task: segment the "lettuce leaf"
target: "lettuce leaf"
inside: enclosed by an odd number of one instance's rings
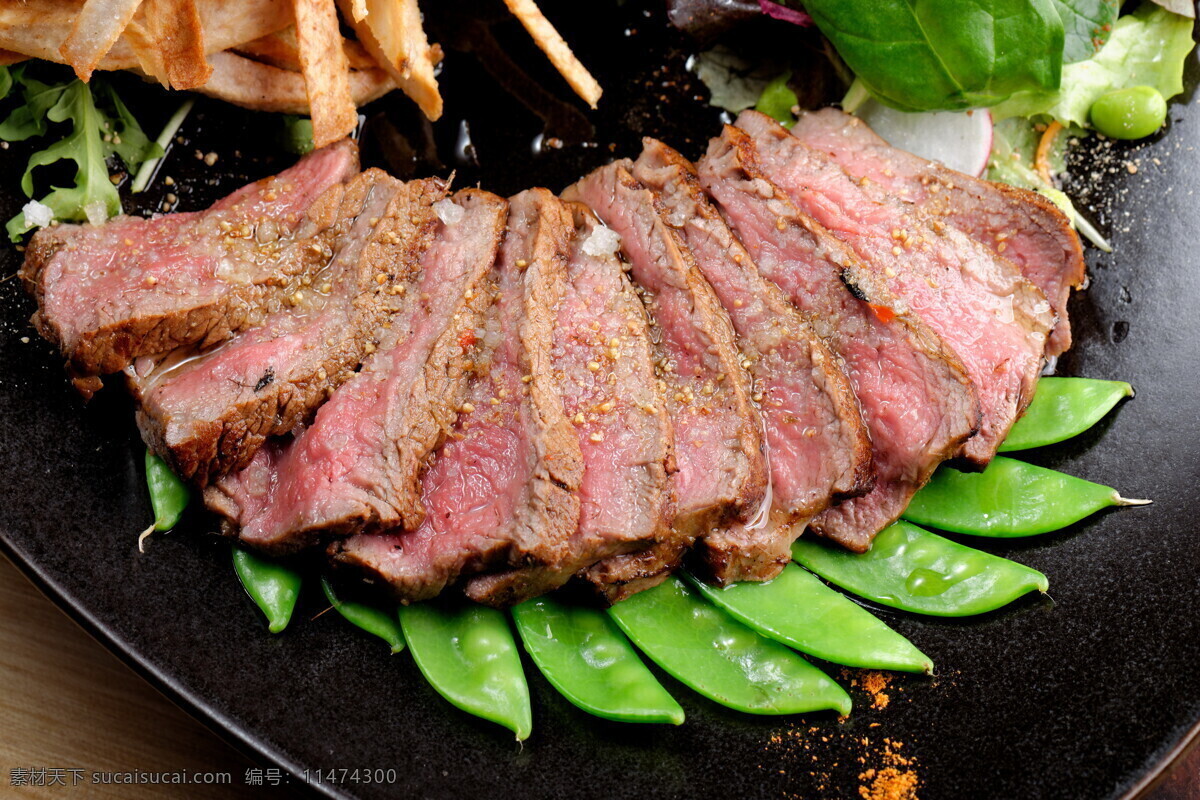
[[[1097,98],[1111,90],[1143,85],[1152,86],[1168,99],[1183,91],[1182,77],[1184,62],[1193,47],[1191,20],[1149,3],[1145,3],[1134,12],[1119,19],[1108,42],[1093,58],[1063,67],[1061,87],[1056,91],[1027,91],[1016,94],[991,110],[995,119],[1046,113],[1065,125],[1087,126],[1089,110]]]
[[[1120,10],[1120,0],[1053,0],[1064,26],[1065,36],[1063,64],[1071,64],[1091,58],[1107,41]]]

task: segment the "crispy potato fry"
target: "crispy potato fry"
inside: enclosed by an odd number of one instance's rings
[[[594,110],[603,91],[598,83],[577,58],[557,31],[541,12],[533,0],[504,0],[509,9],[518,19],[555,67],[576,93]]]
[[[295,114],[309,114],[309,105],[304,78],[300,73],[281,69],[246,58],[231,52],[210,54],[209,59],[214,68],[213,75],[205,85],[196,89],[201,93],[248,109]],[[376,68],[371,70],[354,70],[349,73],[349,83],[354,103],[363,105],[396,88],[394,82],[384,70]]]
[[[349,64],[343,48],[335,0],[294,0],[294,8],[300,65],[304,77],[312,120],[315,147],[320,147],[341,139],[353,132],[358,122],[357,108],[352,96],[349,81]]]
[[[204,84],[211,77],[212,67],[207,61],[204,46],[204,33],[195,0],[143,0],[143,5],[125,32],[144,72],[152,76],[169,89],[192,89]]]
[[[88,81],[102,59],[118,40],[137,11],[143,0],[85,0],[75,19],[71,32],[59,48],[59,52],[65,62],[70,65],[81,80]]]
[[[80,9],[79,0],[20,0],[16,2],[0,0],[0,48],[34,58],[63,63],[59,49],[72,30]],[[195,0],[204,33],[204,48],[209,53],[215,53],[267,35],[291,25],[294,21],[290,0]],[[140,68],[140,63],[127,36],[122,36],[99,62],[96,69],[109,70]]]
[[[441,51],[430,47],[423,29],[419,10],[416,0],[363,0],[367,13],[361,20],[354,17],[353,0],[337,0],[361,42],[379,65],[387,71],[402,91],[415,101],[430,120],[437,120],[442,115],[443,103],[434,74],[435,57]]]
[[[261,62],[292,71],[300,71],[298,44],[294,25],[283,30],[231,48],[236,52]],[[378,65],[358,41],[343,39],[343,46],[351,69],[379,69]]]
[[[0,49],[0,66],[9,66],[27,60],[28,57],[22,54],[7,50]]]
[[[357,22],[362,20],[367,16],[368,12],[366,4],[366,0],[349,0],[349,15],[350,19]]]

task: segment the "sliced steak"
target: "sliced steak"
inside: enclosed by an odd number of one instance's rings
[[[867,492],[873,479],[870,444],[851,385],[833,353],[774,285],[760,277],[753,261],[708,200],[691,163],[663,143],[646,138],[643,152],[634,166],[634,175],[657,193],[665,218],[691,250],[698,266],[730,316],[755,384],[755,398],[761,405],[772,480],[771,501],[776,510],[774,522],[764,513],[749,524],[733,524],[707,535],[700,550],[707,572],[720,583],[773,578],[790,559],[790,546],[807,519],[819,513],[831,500]]]
[[[569,209],[545,189],[533,189],[510,199],[509,231],[498,262],[499,297],[476,334],[482,341],[483,352],[471,371],[472,385],[454,428],[423,475],[422,492],[427,515],[418,530],[406,533],[358,534],[330,546],[331,555],[338,564],[352,566],[390,587],[399,600],[410,602],[434,597],[459,578],[489,569],[530,564],[556,564],[566,556],[566,545],[579,524],[579,489],[584,469],[577,434],[566,416],[551,364],[553,324],[566,287],[566,260],[574,228]]]
[[[478,577],[467,583],[466,592],[472,599],[494,605],[508,605],[560,586],[582,569],[610,556],[641,550],[665,538],[672,523],[673,507],[667,472],[672,467],[670,422],[660,382],[655,375],[645,310],[624,273],[611,244],[612,231],[602,227],[591,212],[577,204],[567,204],[574,218],[575,232],[567,268],[567,287],[556,317],[551,365],[563,398],[564,411],[574,424],[582,451],[584,468],[579,494],[581,504],[579,525],[570,540],[567,555],[555,566],[533,567]]]
[[[733,298],[746,298],[745,309],[757,308],[751,293],[774,298],[781,288],[841,356],[858,397],[871,435],[877,481],[872,492],[822,512],[809,527],[855,551],[867,550],[875,533],[896,519],[941,461],[954,454],[976,429],[979,421],[978,396],[961,363],[931,330],[914,315],[839,242],[793,205],[784,192],[769,181],[756,163],[754,145],[745,134],[731,129],[700,163],[700,177],[749,253],[716,221],[711,208],[689,225],[705,238],[723,278],[713,285],[728,287]],[[697,192],[695,179],[675,158],[671,187],[686,210]],[[769,292],[752,282],[764,283],[762,275],[773,283]],[[753,326],[767,328],[766,320]]]
[[[211,346],[263,321],[267,298],[291,296],[317,261],[302,250],[283,258],[294,239],[310,237],[319,226],[305,211],[327,190],[350,179],[358,170],[357,147],[349,139],[312,153],[287,171],[244,187],[203,212],[169,214],[148,219],[122,216],[101,225],[62,225],[37,231],[29,246],[20,275],[39,304],[32,321],[43,336],[61,348],[76,376],[93,376],[122,370],[138,356],[155,356],[184,345]]]
[[[891,146],[857,118],[833,108],[803,114],[792,130],[804,143],[831,156],[852,178],[864,178],[904,201],[917,204],[931,217],[942,219],[1017,264],[1024,276],[1044,293],[1057,316],[1057,322],[1047,342],[1046,355],[1055,356],[1070,348],[1071,337],[1067,306],[1071,289],[1082,286],[1086,274],[1081,245],[1068,220],[1050,200],[1035,192],[975,178]]]
[[[377,346],[389,317],[407,300],[394,292],[404,286],[428,242],[436,220],[429,206],[446,194],[442,183],[433,181],[403,184],[378,170],[368,170],[352,180],[338,196],[332,222],[310,246],[328,265],[309,286],[300,289],[263,324],[205,352],[186,347],[161,359],[139,358],[127,372],[130,389],[139,403],[138,424],[150,448],[162,455],[180,475],[202,486],[230,471],[243,467],[268,437],[286,433],[309,421],[314,410],[336,387],[348,380],[368,353]]]
[[[615,602],[638,588],[647,588],[675,568],[695,538],[727,523],[748,521],[761,505],[769,478],[762,443],[762,421],[750,398],[751,380],[741,361],[730,320],[677,233],[666,222],[654,194],[631,176],[632,162],[622,160],[595,171],[563,193],[565,198],[586,203],[621,239],[621,246],[650,317],[650,336],[659,378],[664,382],[666,403],[673,424],[676,471],[671,477],[677,508],[671,534],[644,553],[615,556],[588,569],[585,575]]]
[[[829,157],[808,147],[768,116],[755,112],[742,112],[737,125],[752,138],[762,171],[789,196],[796,206],[845,242],[867,267],[954,350],[979,392],[983,415],[979,433],[966,442],[962,455],[975,466],[986,465],[1031,398],[1054,317],[1043,293],[1022,277],[1016,266],[949,225],[926,217],[918,208],[882,194],[871,196]],[[722,149],[737,132],[728,131],[711,146]]]
[[[493,297],[494,284],[489,278],[507,215],[506,201],[485,192],[470,189],[456,194],[452,204],[437,208],[445,222],[428,225],[421,215],[435,215],[428,203],[409,206],[410,217],[397,220],[433,231],[432,241],[418,261],[409,257],[405,232],[394,232],[398,251],[387,265],[392,272],[377,272],[407,302],[391,319],[362,368],[319,409],[312,424],[289,442],[274,442],[261,449],[245,470],[228,476],[205,492],[208,505],[226,518],[244,541],[263,550],[285,552],[310,544],[321,534],[340,535],[361,530],[416,529],[424,519],[420,478],[422,465],[454,423],[468,385],[468,365],[474,362],[479,345],[474,332]]]

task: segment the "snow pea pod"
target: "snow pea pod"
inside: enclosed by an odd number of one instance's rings
[[[600,610],[560,602],[547,597],[539,597],[513,607],[512,614],[525,648],[548,681],[574,705],[593,715],[618,721],[680,724],[684,722],[684,711],[642,662],[633,647],[609,617]]]
[[[393,654],[404,650],[405,642],[397,615],[365,603],[343,601],[337,596],[329,579],[323,576],[321,580],[322,589],[328,601],[342,617],[361,629],[382,639],[388,643]]]
[[[854,667],[932,673],[934,663],[910,642],[864,608],[825,584],[814,575],[790,563],[779,576],[767,583],[739,583],[720,588],[706,584],[688,575],[689,579],[705,597],[756,632],[801,651],[830,662]]]
[[[147,449],[144,458],[146,482],[155,516],[155,522],[139,535],[138,543],[139,551],[144,551],[144,541],[152,532],[169,530],[177,524],[190,500],[190,490],[173,472],[163,460]]]
[[[532,729],[532,716],[529,692],[518,651],[505,614],[499,610],[473,604],[447,604],[427,602],[400,607],[399,616],[405,638],[420,671],[437,692],[459,709],[511,729],[519,740],[527,739]]]
[[[880,532],[867,553],[857,554],[802,538],[793,544],[793,557],[798,563],[835,584],[857,595],[894,608],[935,616],[967,616],[994,610],[1033,590],[1046,591],[1049,581],[1042,573],[1012,561],[956,543],[906,522],[897,522]]]
[[[288,626],[303,582],[300,573],[286,566],[235,546],[233,550],[233,561],[236,572],[245,590],[267,618],[270,633],[281,633]]]
[[[611,607],[608,612],[635,644],[664,670],[699,693],[727,707],[753,714],[790,714],[830,708],[845,716],[851,709],[851,697],[829,677],[788,648],[743,626],[726,612],[710,604],[676,576],[656,587],[639,593]]]
[[[982,473],[965,473],[943,466],[913,498],[903,517],[913,522],[955,532],[1001,538],[1022,537],[1046,533],[1066,527],[1106,507],[1144,505],[1151,501],[1124,499],[1112,488],[1006,457],[996,457]]]
[[[1002,453],[1050,445],[1073,437],[1089,429],[1112,410],[1119,401],[1134,394],[1132,386],[1128,382],[1066,377],[1044,377],[1038,383],[1034,397],[1024,415],[1017,421],[1000,447]]]

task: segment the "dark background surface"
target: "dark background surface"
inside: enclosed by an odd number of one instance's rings
[[[396,768],[398,785],[343,784],[339,788],[360,796],[685,797],[704,795],[857,797],[865,771],[903,757],[921,779],[921,798],[1118,797],[1158,763],[1200,716],[1200,547],[1193,501],[1200,478],[1200,271],[1195,241],[1200,215],[1193,188],[1200,177],[1200,115],[1188,96],[1172,105],[1170,130],[1141,147],[1102,144],[1076,164],[1074,192],[1116,248],[1111,256],[1089,251],[1092,283],[1072,304],[1077,346],[1060,364],[1060,373],[1130,380],[1138,396],[1079,440],[1022,456],[1154,501],[1149,508],[1102,514],[1071,529],[1025,542],[987,542],[981,546],[1041,570],[1050,577],[1050,593],[972,620],[928,620],[884,609],[877,612],[936,661],[937,677],[893,676],[886,709],[873,709],[854,672],[829,667],[856,698],[852,717],[754,718],[718,707],[663,676],[689,716],[679,729],[600,722],[573,709],[529,666],[536,730],[522,746],[504,730],[451,709],[423,680],[407,654],[388,657],[385,646],[328,614],[309,621],[326,606],[314,590],[305,595],[287,634],[271,638],[230,569],[227,544],[209,535],[213,520],[199,513],[137,555],[136,536],[152,517],[142,483],[140,446],[127,399],[111,390],[85,408],[69,389],[57,357],[25,321],[33,308],[15,279],[0,284],[0,474],[5,477],[0,543],[38,583],[125,658],[240,745],[291,769]],[[496,3],[467,4],[485,23],[430,19],[449,56],[441,79],[448,106],[443,121],[425,127],[398,93],[365,110],[364,159],[404,176],[457,171],[456,183],[510,193],[539,182],[557,189],[612,157],[636,154],[640,135],[660,136],[693,157],[718,129],[718,113],[704,104],[705,91],[684,68],[696,46],[667,30],[658,3],[635,3],[572,14],[565,2],[544,5],[606,90],[599,113],[586,113]],[[181,209],[202,207],[243,180],[272,173],[292,157],[276,153],[277,118],[200,102],[152,190],[129,210],[153,210],[164,192],[162,175],[174,176]],[[123,91],[151,133],[175,105],[156,91],[122,83]],[[15,187],[29,150],[0,151],[0,186]],[[15,272],[21,256],[7,245],[0,254],[0,276]],[[495,77],[529,95],[540,115],[517,102]],[[4,219],[19,209],[20,198],[0,198]],[[193,157],[196,151],[220,155],[212,168]]]

